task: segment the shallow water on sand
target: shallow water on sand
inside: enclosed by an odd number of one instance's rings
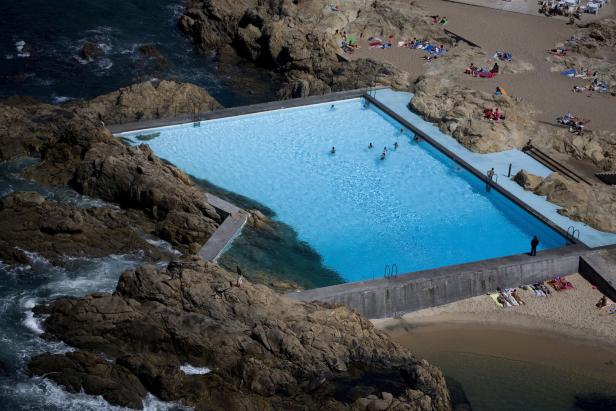
[[[468,399],[474,411],[511,411],[515,410],[542,411],[554,411],[581,410],[576,405],[576,396],[593,393],[609,396],[616,396],[616,354],[613,347],[606,347],[601,344],[527,331],[522,331],[486,326],[466,326],[442,324],[409,328],[405,330],[396,329],[388,331],[396,341],[407,347],[420,357],[424,358],[441,369],[445,375],[461,383]]]

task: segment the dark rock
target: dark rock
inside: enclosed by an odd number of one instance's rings
[[[79,53],[80,57],[85,60],[90,61],[102,56],[103,52],[99,46],[91,42],[85,42]]]
[[[74,393],[84,392],[93,395],[100,395],[110,403],[117,405],[135,409],[143,409],[142,400],[148,392],[136,376],[123,366],[103,360],[90,353],[80,352],[70,352],[64,355],[42,354],[32,359],[28,366],[29,372],[36,375],[44,375],[63,387],[68,391]]]
[[[616,410],[616,396],[605,395],[598,393],[589,393],[585,394],[581,394],[575,395],[575,407],[576,407],[582,410],[595,411],[612,411]]]
[[[134,228],[135,221],[119,210],[108,208],[79,209],[69,205],[47,200],[35,192],[17,192],[0,199],[0,258],[5,261],[21,264],[30,264],[30,259],[23,250],[35,252],[54,262],[65,256],[79,256],[100,257],[115,253],[126,253],[141,250],[151,259],[159,259],[165,254],[141,238]]]
[[[157,66],[158,70],[164,70],[168,68],[169,64],[168,59],[163,56],[154,44],[148,44],[142,45],[138,48],[139,53],[145,58],[153,60]]]
[[[365,87],[374,84],[382,84],[400,88],[409,88],[409,82],[407,74],[390,65],[367,60],[345,61],[339,58],[341,39],[333,33],[345,31],[360,36],[381,35],[385,32],[407,38],[417,37],[431,39],[447,45],[453,42],[440,26],[430,25],[429,18],[414,2],[404,6],[393,6],[385,1],[358,2],[346,4],[343,11],[332,13],[327,0],[314,0],[307,2],[296,2],[285,0],[262,2],[255,0],[230,1],[224,0],[190,0],[178,25],[203,50],[217,49],[230,44],[239,54],[260,66],[281,74],[284,79],[279,95],[286,98],[326,93],[351,88]],[[366,67],[370,72],[366,76]]]
[[[237,276],[196,258],[169,263],[167,268],[158,270],[151,266],[125,272],[119,280],[115,294],[56,300],[45,311],[50,314],[44,323],[48,338],[58,338],[79,349],[100,352],[118,359],[112,366],[122,367],[118,374],[139,393],[142,385],[155,395],[167,400],[179,400],[198,409],[244,409],[248,410],[299,409],[318,409],[327,404],[327,409],[375,409],[388,403],[394,409],[432,410],[450,410],[450,402],[444,378],[438,370],[393,343],[367,320],[346,307],[294,301],[275,293],[266,287],[245,282],[240,286],[235,285]],[[75,366],[61,363],[44,367],[29,366],[34,373],[53,375],[55,381],[62,381],[73,389],[84,386],[84,375],[94,372],[80,363],[81,370],[75,378]],[[179,371],[179,365],[185,363],[212,369],[207,375],[187,375]],[[350,397],[344,395],[348,388],[359,385],[370,387]],[[124,370],[130,370],[140,383],[124,378]],[[105,399],[116,405],[120,401],[102,392]]]

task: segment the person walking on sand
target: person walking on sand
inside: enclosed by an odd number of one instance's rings
[[[530,256],[536,256],[536,251],[537,247],[539,244],[539,240],[537,236],[535,235],[534,235],[531,241],[531,249]]]

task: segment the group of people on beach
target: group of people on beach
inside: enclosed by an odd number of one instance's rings
[[[581,136],[584,132],[586,125],[591,121],[587,119],[581,119],[573,115],[568,111],[566,114],[558,118],[557,119],[558,123],[569,127],[569,132],[574,133]]]
[[[476,66],[472,61],[465,70],[465,74],[469,74],[475,77],[489,78],[494,77],[500,72],[500,67],[496,61],[489,71],[487,68]]]
[[[494,108],[488,108],[484,109],[483,114],[484,118],[493,121],[497,122],[505,119],[505,114],[500,111],[498,107]]]
[[[503,290],[497,287],[498,294],[495,300],[504,307],[516,306],[521,305],[526,305],[526,303],[520,295],[517,289],[507,289]]]

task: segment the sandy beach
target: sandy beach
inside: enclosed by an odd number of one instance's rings
[[[387,333],[399,344],[440,367],[449,377],[462,384],[465,393],[474,409],[482,410],[505,409],[548,410],[579,409],[571,408],[575,395],[590,392],[600,392],[616,396],[616,315],[594,306],[602,294],[577,274],[566,277],[576,289],[553,293],[548,297],[534,297],[530,291],[521,291],[526,305],[508,308],[498,307],[489,296],[485,295],[407,314],[400,319],[372,320],[376,326]]]
[[[574,285],[575,289],[556,292],[547,297],[535,297],[532,291],[517,289],[527,304],[515,307],[504,308],[497,306],[489,296],[483,295],[441,306],[417,311],[407,314],[400,319],[374,320],[375,324],[380,328],[389,330],[400,327],[447,323],[513,327],[517,331],[526,329],[535,332],[554,335],[564,335],[582,340],[598,341],[616,347],[616,314],[610,314],[606,308],[598,309],[594,306],[603,294],[578,274],[565,277]]]
[[[594,129],[615,131],[616,97],[592,92],[576,93],[572,92],[573,85],[584,86],[587,81],[565,77],[552,70],[552,64],[546,61],[547,51],[572,36],[577,26],[568,24],[561,18],[546,17],[535,13],[528,14],[441,0],[418,0],[420,4],[433,15],[447,16],[448,22],[447,29],[477,44],[491,56],[497,51],[507,51],[512,53],[514,58],[533,65],[534,70],[517,74],[503,74],[491,79],[474,78],[463,74],[465,67],[459,67],[458,81],[464,86],[492,93],[499,84],[512,96],[520,98],[530,103],[537,109],[536,120],[550,124],[556,124],[556,118],[569,111],[581,117],[590,119],[589,129]],[[423,58],[426,52],[398,47],[387,49],[370,48],[364,38],[358,50],[348,57],[352,59],[359,58],[369,58],[390,63],[409,73],[412,79],[416,79],[428,64]],[[599,15],[583,15],[582,22],[614,16],[614,5],[610,3],[602,9]],[[494,59],[483,61],[474,61],[477,65],[492,66]]]
[[[489,296],[483,295],[441,306],[422,310],[407,314],[400,319],[372,320],[375,325],[389,334],[397,341],[412,350],[428,357],[442,351],[456,351],[473,352],[538,363],[578,372],[583,372],[598,378],[606,378],[616,383],[616,353],[616,314],[609,314],[606,308],[599,309],[594,306],[603,295],[579,275],[565,277],[574,285],[575,289],[552,293],[549,297],[535,297],[531,291],[521,290],[521,294],[527,305],[506,308],[498,307]],[[563,354],[567,353],[567,361],[558,361]]]

